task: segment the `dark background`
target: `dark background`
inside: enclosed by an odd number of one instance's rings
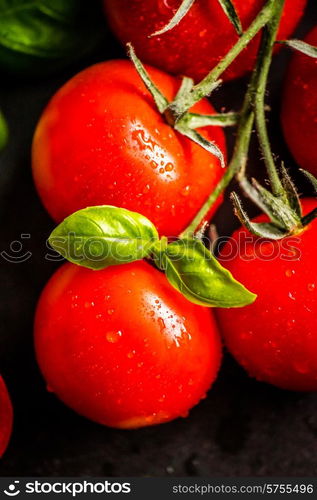
[[[105,40],[92,56],[56,76],[32,81],[10,80],[1,75],[0,88],[0,103],[10,125],[10,143],[0,157],[0,252],[8,251],[11,241],[21,240],[21,233],[31,233],[31,240],[24,240],[23,251],[32,251],[32,258],[21,264],[8,263],[0,254],[0,370],[6,381],[12,397],[15,413],[14,433],[8,450],[0,464],[0,475],[79,476],[162,476],[166,475],[185,476],[299,475],[304,476],[317,475],[317,394],[305,394],[286,392],[253,380],[226,354],[220,374],[207,399],[191,411],[190,417],[160,426],[133,431],[113,430],[93,423],[75,414],[44,389],[45,385],[35,362],[32,341],[32,325],[35,305],[40,292],[57,265],[45,260],[45,241],[54,225],[42,207],[33,187],[30,166],[30,146],[34,128],[44,106],[55,91],[69,78],[79,70],[97,61],[123,56],[124,52],[109,33]],[[276,59],[273,66],[268,101],[272,106],[270,121],[272,139],[276,153],[285,159],[287,166],[292,166],[304,192],[308,187],[298,175],[284,145],[279,124],[279,105],[285,68],[290,54],[285,50]],[[225,102],[227,109],[238,109],[246,81],[228,84],[215,94],[213,101],[220,110]],[[216,223],[221,234],[230,234],[236,223],[228,200],[217,214]],[[311,0],[304,20],[297,33],[300,38],[317,21],[317,8],[315,0]],[[259,160],[258,147],[254,144],[250,162],[251,169],[259,176],[264,167]]]

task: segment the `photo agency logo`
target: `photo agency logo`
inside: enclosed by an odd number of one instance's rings
[[[87,495],[96,494],[127,494],[131,493],[131,483],[127,482],[122,482],[98,481],[94,482],[85,480],[80,482],[76,480],[74,481],[41,481],[37,480],[33,481],[26,481],[22,488],[21,482],[19,480],[15,480],[5,486],[3,490],[4,494],[8,497],[17,497],[20,493],[29,494],[40,494],[44,495],[53,494],[59,495],[63,494],[74,498],[78,495],[87,494]]]
[[[43,243],[43,259],[52,262],[63,262],[65,255],[72,262],[81,263],[88,262],[101,262],[107,259],[119,263],[129,262],[133,260],[132,255],[138,254],[142,256],[148,253],[143,239],[138,237],[128,242],[124,237],[122,242],[117,238],[111,241],[103,238],[93,237],[81,237],[72,232],[65,237],[57,237]],[[229,262],[239,257],[243,261],[250,261],[254,260],[269,261],[279,260],[291,262],[301,260],[301,238],[296,236],[284,238],[278,242],[262,238],[255,238],[245,233],[241,233],[238,238],[228,237],[219,237],[212,239],[204,238],[204,244],[221,263]],[[14,264],[25,263],[34,257],[30,249],[32,236],[28,233],[24,233],[8,244],[6,249],[0,250],[0,257],[7,262]],[[188,261],[193,252],[192,243],[187,253],[188,240],[181,240],[178,257],[180,261],[184,254]],[[194,238],[199,252],[201,242],[200,238]],[[146,244],[150,249],[153,241],[149,240]],[[127,246],[129,247],[131,254],[127,252]],[[175,237],[168,240],[175,241]],[[175,255],[172,260],[177,260]]]
[[[19,495],[21,491],[20,492],[19,486],[20,482],[18,479],[7,486],[6,490],[5,488],[4,491],[5,495],[12,497]]]

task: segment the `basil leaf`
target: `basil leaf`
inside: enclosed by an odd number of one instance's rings
[[[243,31],[240,19],[233,4],[231,0],[218,0],[222,8],[229,20],[233,25],[238,35],[241,36],[243,33]]]
[[[47,73],[63,66],[69,62],[75,60],[95,46],[103,31],[101,27],[100,12],[96,1],[88,4],[82,0],[0,0],[0,68],[10,72],[21,74],[36,74]]]
[[[278,43],[285,45],[301,53],[313,58],[317,58],[317,47],[311,45],[303,41],[295,39],[291,40],[288,40],[278,41]]]
[[[113,265],[127,263],[147,257],[151,252],[152,246],[159,240],[157,230],[149,220],[140,214],[112,206],[97,206],[80,210],[65,219],[52,233],[49,238],[49,242],[52,247],[69,261],[88,268],[97,270]]]
[[[0,150],[2,150],[5,146],[7,142],[8,138],[8,129],[6,121],[1,111],[0,112]]]
[[[220,264],[199,239],[182,239],[169,244],[165,250],[157,253],[155,257],[156,264],[164,271],[169,282],[190,301],[203,306],[228,308],[231,307],[241,307],[254,302],[256,295],[248,291],[244,286],[234,279],[229,271],[224,268]]]

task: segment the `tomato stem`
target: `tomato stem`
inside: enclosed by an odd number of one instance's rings
[[[265,112],[265,94],[267,86],[268,76],[272,60],[273,49],[285,1],[286,0],[276,0],[273,10],[272,18],[264,29],[259,56],[257,62],[257,66],[259,75],[254,102],[256,127],[260,145],[263,155],[271,185],[273,194],[287,201],[286,195],[276,167],[270,144],[267,128]]]
[[[266,4],[248,28],[239,39],[237,42],[229,51],[213,70],[200,82],[194,86],[190,94],[184,99],[182,112],[185,112],[204,97],[208,96],[212,91],[216,82],[223,73],[256,35],[268,22],[271,18],[273,14],[273,9],[275,5],[275,0],[268,0]]]
[[[229,184],[235,175],[241,186],[252,199],[255,199],[256,193],[250,184],[246,181],[245,176],[249,148],[255,119],[256,120],[260,143],[264,154],[272,186],[274,185],[274,195],[278,192],[281,196],[285,197],[285,191],[280,180],[276,169],[269,142],[265,119],[265,93],[269,69],[271,64],[273,48],[285,0],[275,0],[275,3],[267,2],[266,7],[270,6],[270,14],[267,21],[268,26],[262,36],[257,63],[253,71],[240,115],[239,124],[233,154],[230,162],[225,174],[190,224],[179,237],[185,237],[194,234],[219,196]],[[259,206],[262,202],[257,199]]]

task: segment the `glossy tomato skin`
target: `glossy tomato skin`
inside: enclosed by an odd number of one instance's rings
[[[302,54],[296,53],[293,56],[285,81],[282,103],[282,122],[285,138],[290,150],[298,164],[304,169],[317,176],[317,151],[316,149],[317,137],[317,60]],[[309,34],[305,41],[315,46],[317,45],[317,25]]]
[[[146,215],[157,227],[160,233],[169,236],[175,236],[187,226],[200,208],[223,174],[219,160],[196,144],[172,129],[157,110],[152,98],[131,63],[127,61],[111,61],[93,66],[80,73],[63,86],[53,98],[44,112],[36,130],[33,145],[33,169],[35,182],[44,205],[55,220],[59,221],[79,209],[89,206],[108,204],[123,207]],[[179,86],[179,80],[157,70],[148,68],[152,78],[167,98],[172,99]],[[223,131],[218,127],[210,127],[201,132],[209,139],[216,142],[225,154],[225,141]],[[193,108],[196,112],[204,114],[215,113],[208,100],[204,100]]]
[[[102,424],[119,428],[136,428],[166,422],[180,416],[186,416],[189,409],[199,402],[215,379],[220,364],[221,346],[214,320],[208,309],[190,303],[169,285],[164,275],[143,261],[109,268],[96,272],[67,263],[51,278],[40,299],[35,320],[35,342],[38,361],[49,388],[65,403],[79,413]]]
[[[147,37],[167,24],[182,0],[104,0],[105,10],[112,30],[123,43],[131,42],[135,48],[138,55],[143,61],[173,74],[186,75],[198,80],[203,79],[237,41],[238,37],[233,27],[225,15],[218,0],[196,0],[189,12],[173,30],[160,36],[149,38]],[[284,12],[278,39],[287,39],[294,30],[303,13],[307,0],[286,0]],[[232,79],[242,76],[253,68],[259,40],[258,36],[256,41],[250,44],[224,74],[224,79]],[[248,27],[264,4],[264,0],[235,0],[234,4],[239,15],[244,29]]]
[[[0,375],[0,458],[4,454],[10,439],[12,431],[13,419],[13,410],[9,394],[4,381]]]
[[[285,389],[304,391],[317,391],[317,276],[315,262],[317,235],[317,221],[314,221],[305,231],[295,237],[290,237],[278,242],[265,242],[251,238],[245,229],[240,229],[232,235],[235,242],[234,248],[239,248],[239,255],[223,264],[252,291],[258,294],[258,298],[253,304],[241,309],[217,310],[217,315],[226,346],[232,354],[251,376]],[[316,207],[316,200],[306,199],[303,203],[305,213]],[[223,255],[228,255],[231,250],[228,246],[223,251]],[[245,242],[245,236],[250,240]]]

